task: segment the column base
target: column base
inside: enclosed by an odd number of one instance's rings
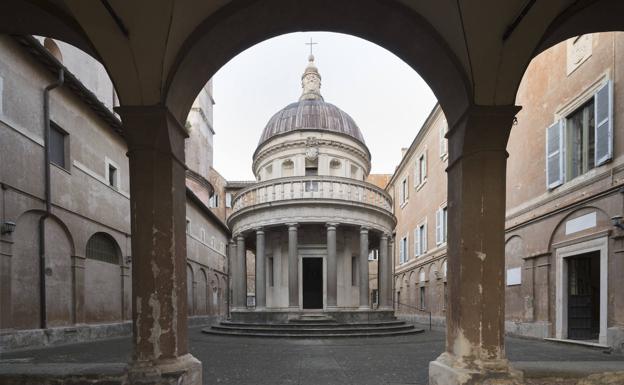
[[[522,372],[512,368],[507,360],[503,360],[488,362],[482,362],[476,367],[469,367],[464,363],[460,362],[452,357],[449,353],[443,353],[434,361],[430,362],[429,367],[429,385],[523,385]]]
[[[202,363],[189,353],[175,359],[159,360],[160,361],[131,362],[128,368],[128,378],[130,384],[151,385],[202,385]]]

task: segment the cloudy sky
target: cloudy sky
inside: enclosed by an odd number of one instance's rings
[[[420,76],[401,60],[388,51],[372,43],[349,35],[321,32],[308,32],[283,35],[263,42],[241,53],[224,66],[214,77],[214,97],[216,102],[214,112],[215,143],[214,166],[228,180],[254,179],[251,169],[252,156],[264,126],[272,115],[290,103],[298,100],[301,90],[300,78],[307,63],[309,48],[305,43],[312,39],[319,44],[314,45],[314,53],[322,80],[321,92],[325,100],[336,105],[352,116],[360,128],[372,155],[372,173],[392,173],[400,159],[400,149],[409,145],[436,102],[434,95]]]

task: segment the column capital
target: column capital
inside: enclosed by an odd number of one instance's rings
[[[383,239],[387,240],[390,236],[388,233],[382,232],[380,236],[381,239]]]
[[[262,227],[258,227],[253,230],[257,233],[255,234],[264,234],[264,228]]]
[[[286,224],[288,227],[289,231],[293,231],[297,229],[299,226],[299,224],[295,222],[291,222],[293,223],[286,223]]]
[[[328,230],[333,230],[335,231],[338,226],[338,223],[330,222],[329,222],[325,224],[325,225]]]
[[[243,234],[244,233],[239,233],[235,235],[235,239],[238,241],[244,240],[245,238]]]
[[[362,234],[366,233],[367,235],[369,231],[369,228],[365,226],[361,226],[360,229],[360,233]]]

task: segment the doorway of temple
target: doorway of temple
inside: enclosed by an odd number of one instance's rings
[[[323,259],[316,257],[307,257],[302,259],[302,278],[303,300],[303,309],[323,309]]]

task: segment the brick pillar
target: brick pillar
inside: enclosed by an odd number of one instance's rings
[[[511,369],[505,357],[504,342],[504,267],[504,229],[505,211],[507,142],[514,117],[520,108],[514,106],[489,107],[481,106],[472,106],[447,134],[449,140],[448,191],[448,277],[449,301],[447,309],[447,331],[446,352],[429,365],[429,385],[495,382],[499,384],[519,384],[519,374]]]
[[[122,116],[124,136],[127,141],[130,173],[132,254],[133,263],[132,272],[133,361],[129,368],[130,381],[145,384],[161,383],[166,378],[179,384],[201,384],[201,363],[188,353],[187,314],[185,210],[186,212],[184,141],[187,136],[184,126],[177,121],[164,106],[125,106],[115,109]]]

